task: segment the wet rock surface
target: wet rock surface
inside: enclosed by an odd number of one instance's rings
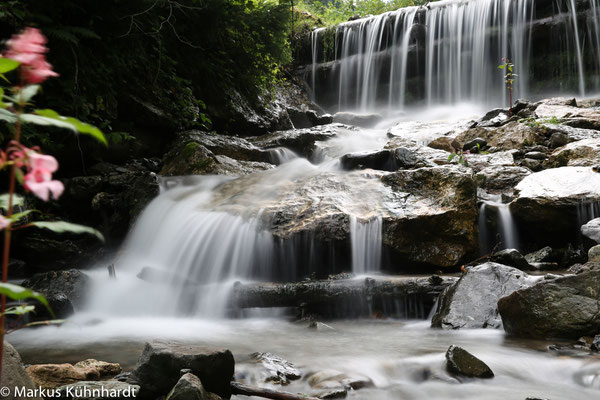
[[[32,390],[36,388],[29,375],[26,371],[20,356],[14,347],[5,340],[3,345],[2,366],[2,374],[0,384],[1,386],[11,388],[8,396],[4,395],[2,396],[9,400],[18,399],[17,395],[14,392],[14,387],[23,388],[27,390]],[[40,400],[40,397],[34,397],[33,400]]]
[[[493,378],[494,374],[490,368],[482,361],[464,349],[455,345],[451,345],[446,353],[446,365],[449,372],[465,377],[476,378]]]
[[[36,386],[48,389],[52,389],[77,382],[82,381],[96,381],[114,376],[121,372],[121,368],[119,364],[109,363],[91,359],[74,364],[40,364],[29,366],[27,372]]]
[[[230,385],[234,372],[234,359],[232,353],[226,349],[215,349],[194,345],[163,341],[155,341],[147,343],[129,380],[141,386],[140,398],[154,398],[168,393],[179,380],[181,369],[188,369],[202,381],[205,389],[222,397],[229,398],[231,393]]]
[[[199,378],[191,373],[186,373],[181,377],[177,383],[169,393],[166,398],[168,400],[219,400],[222,398],[212,393],[207,392]]]
[[[542,281],[528,288],[516,291],[498,301],[498,307],[506,332],[516,336],[538,338],[577,338],[581,336],[594,335],[600,330],[600,295],[600,269],[590,269],[579,274],[563,277],[548,281]]]
[[[581,234],[590,240],[596,243],[600,243],[600,218],[596,218],[592,220],[581,226]]]
[[[438,307],[432,319],[432,327],[447,329],[476,328],[500,328],[502,324],[497,305],[499,299],[517,290],[531,286],[538,279],[528,275],[521,270],[492,262],[488,262],[479,266],[468,268],[466,273],[453,285],[444,290],[438,301]]]
[[[302,375],[301,371],[296,368],[292,363],[276,355],[269,353],[262,353],[258,352],[250,355],[250,358],[261,364],[265,372],[264,382],[270,382],[282,384],[284,385],[290,383],[290,381],[300,379]]]

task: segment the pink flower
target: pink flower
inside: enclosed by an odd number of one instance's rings
[[[20,62],[22,69],[22,76],[25,81],[30,84],[34,84],[41,83],[49,77],[58,76],[56,72],[52,71],[52,66],[46,61],[44,53],[48,51],[45,45],[47,40],[37,28],[26,28],[23,32],[18,35],[13,36],[13,38],[7,42],[8,46],[8,50],[4,56]]]
[[[10,224],[10,220],[1,215],[0,216],[0,230],[2,230],[9,226]]]
[[[27,153],[29,170],[24,179],[24,187],[39,198],[45,201],[49,200],[51,194],[54,199],[58,199],[64,191],[64,186],[59,180],[52,180],[52,173],[58,169],[58,162],[54,157],[47,155],[40,154],[30,150]]]

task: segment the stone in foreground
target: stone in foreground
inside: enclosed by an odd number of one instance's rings
[[[537,338],[571,338],[576,339],[582,336],[592,336],[600,332],[600,270],[592,269],[576,275],[571,275],[548,281],[541,282],[529,288],[516,291],[510,295],[499,300],[498,307],[506,332],[515,336]]]
[[[446,352],[447,368],[449,372],[467,377],[480,378],[493,378],[494,374],[490,368],[482,361],[464,349],[455,345],[451,345]]]
[[[234,357],[229,349],[215,349],[195,345],[164,341],[155,341],[147,343],[130,378],[141,386],[140,398],[155,398],[168,393],[179,380],[181,369],[189,369],[204,383],[204,387],[209,391],[225,398],[229,398],[231,394],[230,384],[234,373]]]
[[[0,386],[11,388],[10,394],[7,396],[3,396],[3,398],[9,400],[18,399],[12,391],[12,388],[17,387],[22,388],[28,391],[36,389],[31,379],[27,373],[24,367],[19,354],[11,344],[4,340],[2,362],[2,373],[0,382]],[[35,400],[41,399],[39,397],[32,398],[30,399]]]
[[[262,365],[265,371],[265,382],[270,382],[284,384],[289,384],[291,380],[296,380],[301,378],[302,374],[292,363],[276,355],[269,353],[262,353],[258,352],[250,355],[251,358]]]
[[[36,386],[47,389],[51,389],[81,381],[94,381],[113,376],[121,372],[121,368],[119,364],[105,362],[92,359],[79,362],[74,365],[66,363],[62,364],[40,364],[32,365],[27,368],[27,372]]]
[[[212,393],[207,392],[199,378],[191,373],[185,373],[179,380],[167,396],[166,400],[220,400],[220,397]]]
[[[432,327],[438,327],[446,329],[475,328],[499,328],[502,324],[498,311],[497,304],[499,299],[517,290],[526,288],[532,285],[537,279],[517,269],[492,262],[484,264],[471,268],[453,285],[444,290],[439,299],[438,307],[432,321]]]

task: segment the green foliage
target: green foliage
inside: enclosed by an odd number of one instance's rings
[[[41,294],[32,290],[13,284],[0,282],[0,295],[4,295],[13,300],[17,301],[31,299],[36,300],[45,306],[49,311],[53,315],[54,315],[45,297]],[[27,308],[23,309],[17,310],[12,310],[13,315],[18,312],[25,312],[32,311],[34,308]],[[4,312],[7,312],[12,309],[9,309]]]
[[[372,15],[376,15],[395,10],[403,7],[423,5],[428,1],[422,0],[336,0],[331,1],[309,0],[300,0],[297,7],[301,10],[307,11],[322,20],[324,26],[330,26],[345,22],[352,18],[360,18]]]
[[[68,232],[80,234],[83,233],[87,233],[96,236],[100,240],[104,242],[104,237],[100,232],[95,229],[85,226],[77,224],[67,222],[63,221],[36,221],[29,224],[36,227],[50,230],[57,233],[61,233]]]

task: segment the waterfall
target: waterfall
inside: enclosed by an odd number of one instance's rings
[[[374,272],[379,271],[381,264],[382,240],[382,217],[375,217],[365,222],[359,221],[355,216],[350,216],[350,231],[352,254],[352,271],[356,274],[364,274],[368,272]]]
[[[418,7],[409,7],[364,19],[343,23],[332,29],[319,29],[312,33],[313,56],[311,84],[317,103],[335,110],[356,110],[362,112],[380,110],[400,110],[409,104],[424,103],[429,106],[473,102],[487,106],[507,105],[508,97],[502,71],[497,68],[503,57],[508,57],[514,64],[517,77],[513,90],[513,99],[539,97],[550,91],[583,95],[591,89],[600,90],[598,71],[600,67],[600,30],[598,18],[598,0],[587,0],[590,4],[573,0],[558,0],[548,8],[547,0],[445,0]],[[587,76],[595,78],[596,87],[589,88]],[[335,50],[326,52],[318,43],[326,43]],[[556,63],[549,69],[545,63]],[[541,10],[537,16],[536,11],[538,4]],[[533,78],[533,70],[540,72]]]
[[[478,219],[480,251],[484,255],[489,253],[493,248],[498,238],[501,242],[500,249],[507,249],[511,248],[518,249],[519,241],[517,229],[508,204],[504,204],[497,200],[487,200],[482,202],[480,206]]]

